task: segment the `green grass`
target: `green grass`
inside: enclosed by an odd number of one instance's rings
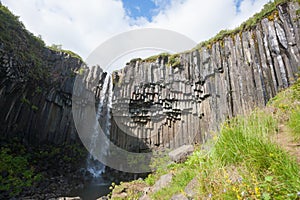
[[[289,128],[290,128],[295,141],[300,141],[300,107],[299,107],[291,113],[290,118],[288,124]]]
[[[220,132],[213,137],[206,145],[211,150],[202,150],[199,148],[191,155],[185,163],[177,164],[162,165],[159,168],[159,163],[166,163],[167,161],[159,160],[155,163],[157,170],[155,173],[149,175],[143,182],[149,186],[154,185],[161,175],[169,173],[175,174],[170,185],[150,195],[151,199],[170,199],[173,195],[181,193],[185,194],[184,190],[188,183],[195,177],[198,183],[195,187],[196,196],[200,199],[263,199],[267,200],[272,199],[297,199],[300,191],[300,167],[295,158],[293,157],[274,141],[274,136],[280,131],[279,125],[287,125],[290,129],[290,136],[299,136],[300,112],[299,106],[300,104],[300,78],[293,86],[281,92],[269,102],[267,108],[253,111],[247,116],[239,116],[229,120],[222,125]],[[131,199],[129,195],[127,199]]]
[[[174,176],[172,179],[172,182],[170,186],[162,189],[155,193],[151,196],[154,199],[171,199],[174,194],[177,194],[183,192],[184,189],[187,185],[194,177],[196,175],[196,171],[192,169],[186,170],[186,167],[183,167],[183,170],[179,170]]]
[[[0,192],[9,191],[9,196],[12,197],[17,195],[23,190],[27,187],[32,186],[34,182],[38,182],[42,179],[42,175],[35,172],[34,168],[30,164],[29,159],[29,155],[24,153],[23,145],[19,145],[20,149],[19,148],[20,154],[16,154],[9,149],[11,148],[3,147],[0,150],[0,171],[3,175],[3,173],[7,173],[7,177],[0,176]]]
[[[143,61],[148,62],[154,62],[160,57],[163,59],[165,59],[170,56],[170,54],[165,52],[163,53],[159,53],[161,54],[151,56],[143,60]]]
[[[289,100],[293,102],[292,104],[292,108],[290,108],[291,113],[290,116],[288,123],[289,128],[290,128],[295,141],[299,142],[300,140],[300,79],[298,79],[297,83],[292,86],[291,95],[291,99],[290,97]],[[288,98],[287,96],[286,99],[288,99]]]
[[[44,70],[40,70],[43,62],[42,58],[43,49],[45,45],[44,41],[42,40],[40,36],[35,36],[31,33],[25,29],[25,27],[22,22],[20,22],[18,17],[12,14],[6,6],[0,5],[0,41],[3,45],[3,49],[7,52],[14,53],[14,57],[15,61],[20,62],[17,64],[31,64],[29,71],[31,78],[39,80],[43,80],[47,74]]]
[[[45,174],[42,166],[46,164],[55,167],[59,161],[69,163],[74,166],[80,165],[80,161],[86,158],[87,154],[86,149],[78,144],[66,145],[68,144],[57,146],[52,145],[30,146],[30,147],[23,145],[19,138],[8,139],[0,138],[0,145],[1,143],[0,152],[0,194],[6,194],[10,197],[17,197],[29,188],[34,189],[36,185],[40,183],[43,179],[50,178],[49,175]]]
[[[277,109],[279,114],[277,114],[279,120],[283,122],[288,124],[286,125],[290,128],[292,136],[293,136],[295,141],[299,142],[300,140],[300,79],[298,79],[296,83],[289,89],[283,91],[277,95],[272,99],[269,101],[268,105],[276,108]]]
[[[83,62],[83,59],[77,54],[70,50],[68,50],[62,49],[62,45],[57,45],[53,44],[53,45],[46,47],[54,51],[58,52],[62,52],[67,54],[74,58],[76,58]]]
[[[180,67],[181,62],[180,59],[180,55],[178,54],[172,54],[172,55],[168,53],[162,53],[157,55],[151,56],[143,60],[139,58],[134,59],[133,58],[130,62],[134,61],[139,60],[143,62],[152,62],[152,63],[156,61],[160,56],[161,58],[162,59],[167,61],[166,66],[175,67],[173,68]]]
[[[170,186],[162,189],[151,196],[154,199],[170,199],[174,194],[183,193],[186,186],[195,176],[198,178],[198,191],[199,198],[228,199],[293,199],[297,198],[297,194],[300,190],[300,179],[299,175],[300,171],[299,166],[291,156],[277,145],[270,140],[271,136],[277,132],[278,123],[272,114],[261,111],[255,111],[247,117],[237,117],[224,124],[220,132],[220,136],[215,139],[213,148],[209,152],[201,151],[197,151],[183,164],[175,164],[167,169],[167,171],[173,171],[175,175]],[[152,183],[155,175],[150,175]],[[146,183],[149,181],[147,177]]]
[[[271,142],[270,137],[271,135],[276,133],[277,122],[274,119],[274,115],[257,111],[252,113],[249,117],[239,117],[232,120],[222,128],[220,136],[212,152],[212,156],[218,159],[222,166],[242,166],[241,171],[239,175],[245,184],[239,184],[235,186],[241,194],[236,193],[236,196],[244,194],[244,197],[250,197],[252,198],[255,193],[256,198],[260,198],[262,194],[264,194],[273,198],[289,198],[289,195],[295,196],[300,189],[299,167],[295,160],[291,158],[289,154],[275,144]],[[247,187],[253,189],[247,190]],[[272,179],[272,181],[265,181],[268,180]]]
[[[268,140],[268,135],[275,133],[277,128],[277,124],[272,115],[268,115],[263,112],[256,111],[247,117],[237,117],[224,124],[221,130],[221,135],[218,140],[214,148],[214,156],[219,157],[224,164],[235,164],[243,161],[246,159],[250,159],[255,163],[250,163],[253,167],[262,163],[258,162],[265,159],[261,158],[259,154],[262,153],[262,155],[268,155],[268,153],[273,151],[277,148]],[[253,154],[258,150],[258,154]]]
[[[26,72],[29,76],[29,80],[31,80],[35,83],[40,82],[48,83],[47,81],[50,75],[49,69],[45,68],[46,64],[44,58],[44,51],[46,48],[45,44],[40,35],[36,36],[27,30],[24,25],[19,19],[19,17],[15,16],[8,8],[0,4],[0,42],[3,46],[3,50],[8,53],[13,55],[13,59],[17,64],[23,68],[26,68]],[[81,57],[72,51],[60,49],[59,51],[69,54],[70,56],[78,59],[82,61]],[[47,47],[53,50],[56,48]],[[60,45],[56,45],[57,48]],[[58,49],[55,50],[58,51]]]

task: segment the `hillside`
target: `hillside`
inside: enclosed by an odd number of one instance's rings
[[[169,158],[165,158],[161,160],[155,160],[153,164],[157,171],[149,176],[144,180],[139,180],[119,185],[112,185],[112,199],[150,199],[264,199],[300,199],[300,193],[300,112],[300,78],[293,86],[281,92],[269,101],[267,107],[263,109],[257,109],[245,116],[238,116],[224,123],[219,133],[214,133],[214,137],[205,144],[198,146],[196,151],[182,164],[170,163]],[[171,181],[169,182],[161,178],[167,174],[172,176]],[[166,182],[165,185],[157,186],[155,185],[158,180]]]
[[[85,121],[96,110],[99,124],[104,126],[108,140],[121,149],[139,153],[160,150],[164,152],[185,144],[195,144],[197,149],[186,162],[179,164],[169,164],[168,157],[163,157],[150,163],[141,156],[132,157],[105,149],[104,155],[115,155],[112,160],[126,160],[127,172],[116,171],[126,166],[118,163],[114,166],[105,166],[105,173],[100,177],[109,181],[113,179],[119,181],[142,177],[140,173],[155,168],[156,172],[148,176],[145,180],[123,183],[119,186],[113,185],[112,198],[136,199],[144,195],[143,199],[168,199],[172,198],[183,199],[189,196],[204,199],[298,199],[300,190],[299,169],[299,121],[300,83],[299,79],[300,35],[299,0],[276,0],[266,5],[263,10],[232,31],[224,30],[210,40],[200,44],[192,50],[173,55],[163,54],[144,59],[132,59],[123,69],[115,71],[111,77],[98,66],[87,66],[78,55],[70,51],[61,49],[59,44],[46,47],[40,36],[36,37],[26,29],[16,16],[0,3],[0,100],[0,199],[50,199],[70,194],[71,189],[79,192],[92,177],[87,168],[88,151],[91,147],[91,134],[96,134],[94,121]],[[82,127],[88,127],[90,136],[80,137],[74,121],[85,122]],[[156,187],[155,184],[164,173],[170,182],[166,187]],[[140,171],[136,171],[141,161],[145,162]],[[104,103],[108,109],[103,109]]]
[[[71,107],[72,82],[77,72],[83,64],[81,60],[72,54],[47,48],[41,38],[35,36],[26,29],[16,16],[0,3],[0,114],[0,199],[23,199],[28,196],[32,199],[42,199],[54,197],[64,194],[80,184],[79,180],[82,175],[78,170],[87,153],[80,143],[75,131],[71,127],[72,122]]]

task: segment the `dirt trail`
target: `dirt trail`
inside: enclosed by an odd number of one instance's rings
[[[297,142],[293,140],[292,136],[290,135],[288,127],[284,126],[286,125],[281,124],[279,127],[279,133],[274,136],[274,139],[276,143],[286,150],[293,156],[294,156],[299,164],[300,166],[300,141]]]

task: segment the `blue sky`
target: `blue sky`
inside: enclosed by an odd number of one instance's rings
[[[145,18],[149,21],[151,22],[152,21],[152,17],[157,15],[160,11],[162,11],[168,6],[170,6],[171,2],[171,0],[163,0],[159,1],[151,0],[122,0],[123,4],[123,5],[128,16],[136,20],[140,17],[144,17]],[[240,12],[240,7],[243,0],[234,0],[235,7],[237,13]]]
[[[234,1],[236,8],[236,12],[240,12],[240,7],[243,0],[236,0]],[[252,0],[254,1],[256,0]]]
[[[127,14],[131,17],[135,19],[136,19],[139,17],[144,17],[149,21],[153,20],[152,19],[152,16],[156,15],[158,12],[159,6],[154,3],[154,1],[148,0],[123,0],[123,4]]]

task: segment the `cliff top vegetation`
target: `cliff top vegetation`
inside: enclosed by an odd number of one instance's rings
[[[0,4],[0,48],[15,55],[17,60],[22,60],[26,63],[31,63],[35,66],[41,66],[43,61],[42,56],[43,51],[46,46],[40,35],[36,36],[27,30],[24,25],[19,19],[19,17],[14,15],[6,6]],[[66,53],[73,57],[77,58],[82,60],[80,56],[71,51],[67,50],[60,49],[48,47],[52,50]]]
[[[267,18],[270,20],[274,20],[274,16],[278,16],[277,6],[284,3],[291,2],[298,2],[300,5],[300,0],[275,0],[273,1],[268,2],[270,3],[265,4],[261,11],[255,14],[244,22],[239,26],[236,28],[232,30],[222,30],[213,37],[208,40],[199,43],[199,44],[191,51],[199,49],[203,47],[208,47],[208,48],[212,46],[212,44],[222,40],[226,37],[230,36],[234,37],[233,36],[242,32],[246,30],[254,29],[257,25],[262,19]],[[180,56],[180,54],[171,55],[167,53],[162,53],[158,55],[151,56],[141,61],[148,62],[155,62],[160,56],[167,57],[173,57],[173,59]],[[300,14],[300,10],[298,10],[297,13],[298,17]],[[171,66],[172,66],[172,62],[167,64]],[[173,66],[178,66],[178,61],[177,63]]]

